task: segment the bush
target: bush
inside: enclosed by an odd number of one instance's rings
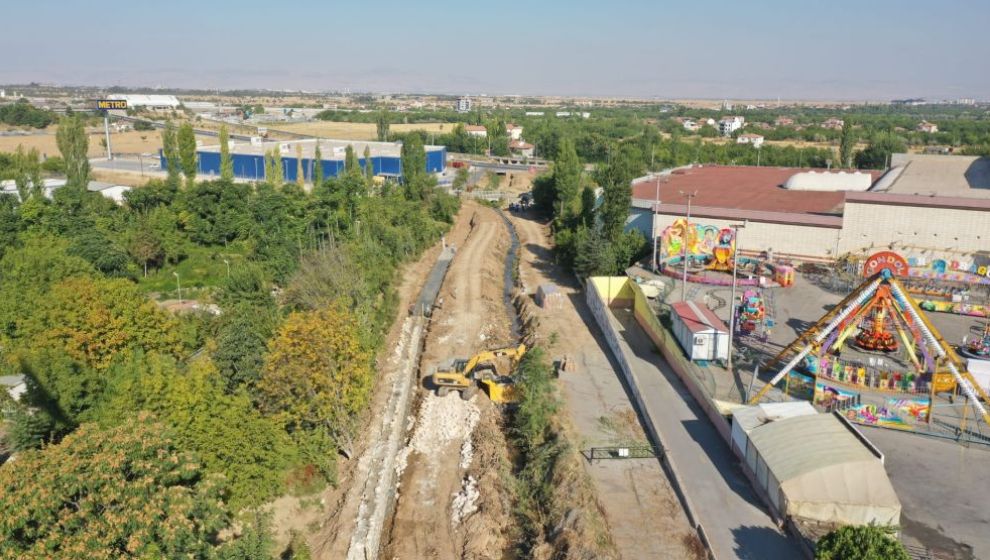
[[[815,548],[815,560],[909,560],[909,556],[905,548],[894,536],[896,528],[871,525],[865,526],[845,526],[831,532],[818,541]]]

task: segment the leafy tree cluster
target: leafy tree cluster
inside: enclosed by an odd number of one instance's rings
[[[141,414],[110,428],[88,423],[59,443],[43,450],[25,452],[0,472],[0,557],[24,559],[63,558],[163,558],[236,559],[245,544],[238,541],[221,543],[220,533],[231,529],[233,516],[224,499],[228,492],[222,478],[209,475],[195,456],[184,451],[170,438],[168,427],[155,421],[151,415]],[[248,558],[263,559],[265,555],[253,555]]]
[[[25,99],[20,99],[16,102],[8,105],[0,106],[0,123],[15,126],[26,126],[41,129],[53,124],[56,120],[55,114],[51,111],[37,108],[32,105]]]
[[[910,558],[904,546],[894,536],[895,528],[870,525],[864,526],[848,526],[842,527],[824,536],[815,544],[815,560],[906,560]]]
[[[434,191],[432,176],[412,172],[403,185],[387,184],[379,189],[359,165],[306,191],[297,184],[235,183],[225,179],[200,181],[182,165],[181,129],[166,128],[166,147],[177,163],[171,176],[130,191],[122,207],[82,188],[59,188],[53,198],[0,196],[0,374],[25,374],[29,390],[19,403],[4,405],[7,441],[19,457],[0,469],[0,488],[7,514],[0,523],[0,558],[57,555],[109,557],[265,558],[273,549],[262,522],[247,526],[239,538],[221,545],[218,535],[230,527],[229,517],[289,491],[312,491],[335,479],[335,456],[349,455],[374,382],[373,358],[396,311],[395,283],[400,264],[416,257],[448,228],[457,209],[457,200]],[[220,314],[167,312],[147,294],[182,270],[183,294],[217,306]],[[52,511],[35,507],[33,477],[55,494],[71,486],[83,493],[52,501]],[[67,164],[80,154],[78,139],[70,124],[62,143]],[[405,161],[425,163],[423,147],[412,142],[403,151]],[[135,485],[119,484],[126,500],[102,489],[115,476]],[[104,519],[97,519],[103,493],[116,509]],[[69,528],[58,524],[81,498],[83,517],[66,517]],[[160,459],[162,470],[132,479],[135,464],[152,470]],[[182,504],[181,515],[172,527],[169,506]],[[78,553],[87,546],[102,546],[104,554]],[[219,277],[207,271],[222,259]],[[120,435],[135,434],[142,444]]]
[[[563,138],[550,173],[539,177],[534,181],[533,194],[537,208],[554,216],[554,234],[557,257],[581,277],[594,275],[619,273],[641,256],[645,248],[645,239],[638,231],[624,232],[631,199],[631,181],[642,172],[645,166],[637,145],[630,143],[620,144],[609,150],[611,154],[608,162],[600,165],[587,179],[574,145],[569,138]]]

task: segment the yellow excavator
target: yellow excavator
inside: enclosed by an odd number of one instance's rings
[[[445,396],[451,391],[459,391],[463,400],[468,400],[476,394],[480,384],[493,402],[500,403],[511,403],[518,400],[513,380],[511,376],[528,349],[523,343],[516,347],[510,347],[480,352],[468,359],[457,359],[436,369],[431,376],[432,385],[436,388],[438,396]],[[500,374],[496,365],[499,358],[507,358],[510,363],[507,375]]]

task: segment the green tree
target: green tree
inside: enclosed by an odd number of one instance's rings
[[[409,134],[403,141],[401,151],[401,161],[402,175],[405,186],[406,197],[411,200],[425,200],[428,196],[428,178],[426,174],[426,155],[422,137],[418,134]]]
[[[587,185],[582,189],[581,196],[581,202],[580,223],[586,227],[594,227],[594,215],[596,208],[596,197],[594,187]]]
[[[568,136],[560,140],[557,154],[553,164],[553,183],[555,194],[554,208],[556,216],[560,218],[568,218],[574,215],[577,211],[576,205],[581,186],[582,165],[577,155],[574,143]]]
[[[848,168],[852,167],[853,151],[857,140],[853,129],[853,125],[850,119],[846,119],[843,126],[840,139],[839,156],[839,167]]]
[[[228,392],[216,369],[208,358],[197,357],[181,369],[174,359],[148,354],[117,363],[107,375],[111,380],[104,403],[92,415],[105,424],[116,424],[118,418],[130,416],[142,410],[152,412],[168,426],[177,445],[196,454],[209,473],[222,474],[227,483],[230,504],[235,508],[257,505],[284,492],[287,471],[300,460],[296,447],[286,432],[274,420],[261,416],[244,389]]]
[[[829,533],[820,539],[815,546],[815,560],[909,560],[909,555],[902,544],[896,540],[894,528],[871,525],[865,526],[845,526]]]
[[[283,423],[289,431],[325,429],[347,456],[352,453],[357,418],[368,402],[372,381],[371,362],[372,354],[362,344],[359,326],[349,313],[335,307],[312,312],[297,312],[289,315],[270,343],[259,387],[261,409]]]
[[[296,184],[301,187],[304,185],[305,179],[305,175],[303,163],[303,158],[302,145],[297,143],[296,150],[296,160],[297,164],[296,173]]]
[[[265,181],[271,184],[275,184],[274,154],[272,150],[266,150],[264,154],[264,175]]]
[[[863,169],[880,169],[885,168],[889,164],[892,154],[906,152],[907,148],[903,140],[888,132],[881,132],[874,135],[866,149],[857,153],[855,157],[856,167]]]
[[[64,162],[67,181],[66,186],[84,192],[89,184],[90,168],[88,157],[88,139],[86,135],[82,118],[75,116],[69,116],[60,120],[59,127],[56,133],[56,141]]]
[[[229,147],[229,133],[226,124],[221,125],[219,133],[220,151],[220,178],[229,181],[234,181],[234,172],[233,163]]]
[[[276,148],[272,150],[272,167],[273,173],[272,180],[267,181],[277,187],[283,184],[285,177],[283,162],[280,148]]]
[[[199,462],[192,455],[182,452],[169,437],[166,428],[145,414],[105,430],[94,424],[84,425],[60,443],[40,451],[26,451],[0,471],[0,556],[27,560],[57,557],[72,558],[211,558],[216,551],[219,532],[230,527],[231,515],[224,504],[224,487],[221,480],[205,477]]]
[[[66,351],[72,358],[97,370],[107,369],[114,358],[138,350],[177,354],[181,351],[177,331],[177,321],[138,290],[134,283],[122,279],[72,277],[53,284],[30,316],[24,317],[18,323],[21,336],[26,337],[27,348],[57,347]],[[43,376],[44,362],[35,368]]]
[[[193,130],[192,124],[187,122],[179,126],[178,140],[179,146],[179,160],[182,164],[182,172],[186,177],[186,188],[191,187],[196,181],[196,134]]]
[[[364,173],[369,186],[369,187],[373,184],[374,178],[374,166],[370,148],[370,146],[366,145],[363,153],[364,163]]]
[[[359,172],[359,165],[353,146],[349,143],[345,149],[345,172],[352,174]]]
[[[608,242],[614,241],[622,234],[629,211],[631,200],[631,182],[639,171],[636,161],[627,146],[622,146],[607,164],[600,166],[596,171],[596,179],[603,189],[603,202],[600,210],[603,234]]]
[[[317,140],[314,153],[314,159],[313,182],[314,188],[317,186],[322,185],[324,180],[324,175],[322,161],[322,154],[320,148],[319,141]]]
[[[167,168],[167,182],[173,189],[177,189],[180,185],[180,177],[182,169],[179,152],[179,147],[176,129],[173,122],[170,119],[162,130],[161,135],[163,150],[163,154],[166,160]]]
[[[456,170],[454,179],[453,180],[453,189],[457,190],[461,190],[466,187],[470,177],[469,172],[467,167],[461,167]]]
[[[377,141],[387,142],[389,139],[389,115],[387,111],[383,110],[378,113],[376,120]]]

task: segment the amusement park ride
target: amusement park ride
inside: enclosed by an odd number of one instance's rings
[[[907,356],[913,370],[909,375],[933,393],[960,389],[986,423],[990,425],[990,417],[983,403],[987,401],[987,395],[969,372],[965,364],[924,315],[897,277],[906,274],[907,264],[903,258],[893,252],[881,252],[867,259],[863,271],[866,280],[830,311],[772,359],[767,365],[769,370],[789,359],[767,384],[750,400],[750,404],[757,404],[772,387],[778,384],[797,368],[814,373],[825,364],[837,362],[843,346],[851,336],[851,345],[862,351],[887,354],[899,351]],[[986,358],[990,352],[990,326],[981,338],[966,345],[966,351]]]
[[[981,336],[965,341],[960,347],[960,353],[968,358],[982,360],[990,360],[990,320],[986,320]]]

